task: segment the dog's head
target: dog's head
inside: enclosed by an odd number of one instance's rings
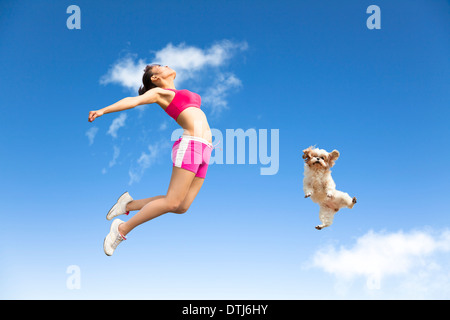
[[[302,157],[305,161],[305,162],[310,168],[315,170],[328,169],[334,166],[335,162],[339,156],[339,151],[334,150],[330,153],[322,149],[319,149],[311,146],[303,151],[303,155]]]

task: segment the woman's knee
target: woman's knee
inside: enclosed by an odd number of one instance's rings
[[[174,198],[173,199],[167,198],[166,199],[167,211],[170,212],[178,213],[182,213],[186,212],[182,210],[182,201],[178,199]]]
[[[182,201],[174,201],[171,205],[172,208],[171,212],[179,214],[183,214],[183,213],[187,212],[187,211],[189,207]]]
[[[188,209],[189,208],[182,205],[181,205],[179,206],[173,211],[172,211],[173,213],[182,214],[187,212]]]
[[[179,206],[180,205],[174,202],[171,203],[169,203],[167,208],[168,210],[166,211],[172,212],[176,212]]]

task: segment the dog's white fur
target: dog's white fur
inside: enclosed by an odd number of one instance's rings
[[[319,218],[322,224],[315,227],[320,230],[331,225],[333,221],[334,216],[341,208],[345,207],[352,208],[356,202],[356,197],[350,197],[347,193],[336,190],[336,185],[331,175],[331,168],[339,156],[339,151],[334,150],[330,153],[324,150],[312,147],[303,150],[303,159],[305,159],[304,171],[303,188],[306,198],[310,197],[313,202],[318,203],[320,207]]]

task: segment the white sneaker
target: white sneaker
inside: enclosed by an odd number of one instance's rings
[[[130,193],[126,192],[125,193],[121,195],[117,201],[109,211],[106,216],[106,220],[111,220],[116,217],[120,215],[124,214],[128,215],[130,213],[126,209],[127,204],[133,200],[133,198],[128,194]]]
[[[124,222],[123,221],[119,219],[115,219],[111,224],[110,230],[109,234],[105,237],[103,245],[104,251],[106,255],[111,256],[114,252],[117,247],[122,241],[127,239],[125,237],[121,235],[118,229],[119,225]]]

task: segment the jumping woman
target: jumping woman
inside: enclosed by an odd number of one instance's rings
[[[201,98],[198,94],[185,90],[176,90],[174,83],[176,72],[167,66],[154,64],[146,66],[142,80],[143,84],[139,89],[139,95],[134,97],[127,97],[107,107],[89,113],[89,123],[104,114],[126,110],[140,105],[156,103],[184,129],[183,135],[172,145],[172,157],[173,165],[171,178],[166,195],[160,195],[144,199],[134,200],[127,192],[123,193],[105,217],[109,220],[114,219],[111,224],[110,231],[104,240],[104,251],[106,255],[111,256],[116,248],[126,237],[129,232],[139,225],[152,219],[169,212],[184,214],[188,209],[197,195],[204,181],[212,149],[212,134],[206,116],[200,108]],[[125,222],[115,217],[136,210],[140,211]]]

